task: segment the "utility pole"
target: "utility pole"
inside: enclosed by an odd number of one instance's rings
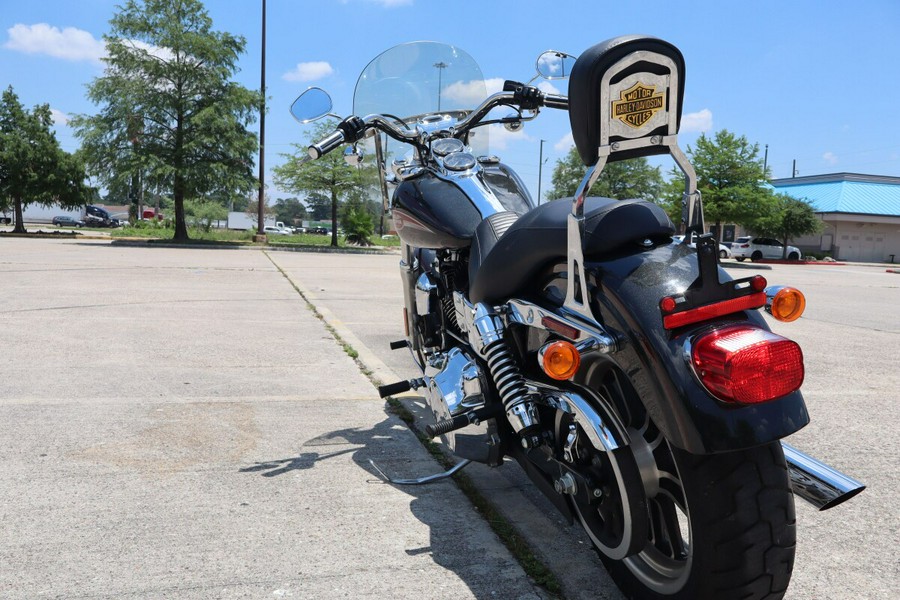
[[[797,176],[798,172],[797,168],[796,167],[796,159],[793,160],[792,174],[792,178],[794,178]]]
[[[258,215],[258,229],[255,241],[266,242],[264,227],[265,185],[265,123],[266,101],[266,81],[265,77],[266,65],[266,0],[262,0],[262,41],[261,64],[261,96],[260,119],[260,137],[259,170]]]
[[[765,176],[767,168],[768,147],[768,144],[765,145],[764,162],[764,176]]]
[[[434,62],[433,66],[438,69],[439,73],[438,94],[438,102],[437,111],[440,112],[441,108],[441,95],[442,77],[442,73],[443,69],[450,66],[442,61],[439,62],[435,63]]]
[[[539,174],[537,196],[537,201],[538,207],[541,203],[541,189],[542,177],[543,155],[543,146],[546,140],[540,139],[539,165]]]

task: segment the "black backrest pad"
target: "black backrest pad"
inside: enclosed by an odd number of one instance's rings
[[[528,284],[548,262],[565,260],[567,256],[567,221],[572,205],[571,199],[561,199],[544,204],[518,218],[498,237],[498,223],[479,225],[473,241],[473,253],[470,257],[470,282],[469,297],[472,302],[498,302],[516,293]],[[590,197],[585,200],[584,254],[586,258],[594,258],[630,243],[648,238],[657,241],[667,240],[674,232],[674,227],[663,209],[654,203],[634,199],[618,201],[606,198]]]
[[[672,98],[672,93],[665,93],[666,111],[675,110],[677,115],[675,131],[669,131],[663,126],[655,127],[652,131],[640,132],[641,136],[675,134],[680,126],[684,87],[684,60],[680,51],[670,43],[654,37],[641,35],[629,35],[611,39],[591,47],[580,55],[572,70],[569,82],[569,113],[575,145],[585,165],[593,166],[598,160],[598,148],[601,143],[601,83],[605,74],[633,53],[641,51],[656,53],[671,60],[678,79],[676,98]],[[609,84],[614,84],[634,74],[643,72],[663,76],[669,75],[672,70],[660,64],[639,61],[613,76]],[[640,156],[665,153],[666,149],[661,147],[614,153],[609,157],[609,162]],[[609,103],[621,101],[620,94],[610,93]],[[625,138],[612,135],[609,140],[610,144]]]

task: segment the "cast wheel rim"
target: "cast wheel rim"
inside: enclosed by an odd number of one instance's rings
[[[646,416],[645,421],[640,430],[631,429],[631,447],[639,466],[647,497],[648,521],[648,542],[642,551],[622,561],[639,581],[648,588],[662,594],[673,594],[682,588],[690,575],[693,557],[691,541],[690,513],[680,476],[668,443]]]
[[[596,475],[594,479],[605,482],[599,486],[604,494],[597,504],[585,505],[576,501],[572,502],[575,512],[585,531],[600,551],[614,560],[620,560],[626,556],[633,542],[635,533],[632,509],[621,467],[613,453],[598,453],[591,448],[585,450],[591,453],[589,470]],[[586,439],[584,433],[580,432],[579,439]],[[614,481],[610,481],[609,475],[613,475]]]

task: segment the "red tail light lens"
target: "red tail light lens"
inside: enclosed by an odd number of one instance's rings
[[[802,352],[798,344],[788,339],[751,325],[741,324],[716,330],[704,335],[694,342],[691,353],[692,362],[698,377],[711,394],[723,401],[747,404],[761,403],[779,398],[799,389],[804,379],[804,370]]]

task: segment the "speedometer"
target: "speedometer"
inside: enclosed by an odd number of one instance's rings
[[[452,153],[455,153],[463,151],[465,147],[461,140],[454,138],[444,138],[434,141],[432,144],[432,151],[436,156],[444,157]]]

